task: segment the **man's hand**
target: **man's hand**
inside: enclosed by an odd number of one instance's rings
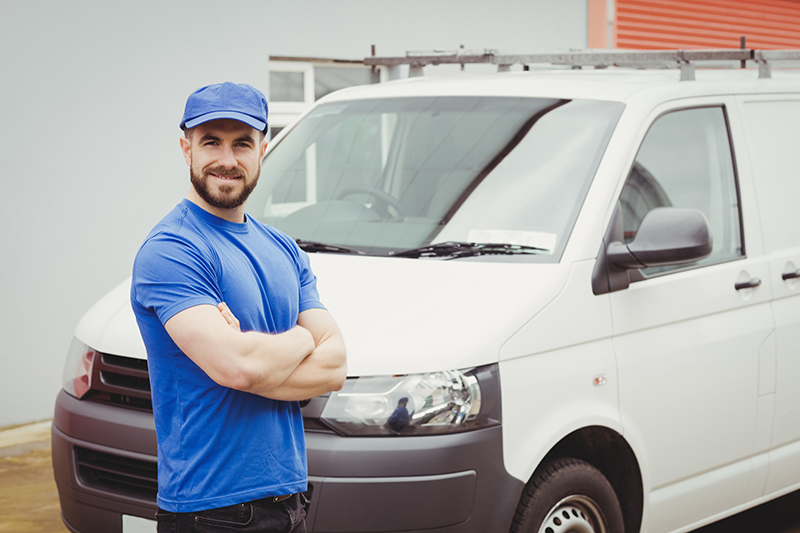
[[[223,317],[231,327],[237,331],[241,332],[240,324],[239,320],[235,317],[230,309],[225,302],[221,302],[217,306],[221,313]]]

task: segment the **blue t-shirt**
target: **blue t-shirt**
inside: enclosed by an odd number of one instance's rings
[[[172,512],[190,512],[226,506],[271,496],[306,491],[307,470],[302,418],[298,403],[278,401],[220,386],[177,347],[163,326],[176,313],[196,305],[226,302],[244,330],[278,334],[295,326],[300,311],[322,307],[308,258],[290,237],[247,216],[244,224],[233,223],[215,216],[185,199],[150,232],[135,258],[130,300],[147,350],[158,445],[158,506]]]

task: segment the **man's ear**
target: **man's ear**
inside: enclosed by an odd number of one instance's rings
[[[191,167],[191,141],[185,136],[181,136],[180,141],[181,149],[185,160],[187,164]]]
[[[266,136],[265,138],[261,145],[260,155],[260,159],[263,159],[264,156],[268,145],[268,140],[267,142]]]

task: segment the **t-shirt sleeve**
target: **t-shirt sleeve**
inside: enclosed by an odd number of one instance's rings
[[[297,257],[299,269],[300,284],[299,307],[299,312],[314,308],[319,308],[326,309],[322,303],[317,288],[317,278],[311,267],[309,258],[307,253],[297,247],[298,256]]]
[[[163,325],[177,313],[194,306],[204,304],[215,305],[223,300],[211,258],[204,256],[195,245],[178,237],[166,234],[157,234],[149,239],[140,249],[134,262],[132,285],[132,296],[141,307],[153,310]]]

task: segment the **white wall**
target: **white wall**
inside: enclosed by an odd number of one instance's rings
[[[187,94],[202,85],[227,80],[246,82],[268,90],[268,55],[364,58],[375,43],[379,55],[403,55],[405,51],[438,48],[560,49],[586,46],[586,0],[502,0],[491,3],[471,0],[275,0],[224,2],[215,1],[3,0],[0,21],[0,207],[0,303],[0,427],[52,417],[53,402],[60,387],[63,357],[79,317],[96,299],[127,277],[138,245],[154,223],[182,197],[188,188],[188,172],[178,150],[178,124]]]

